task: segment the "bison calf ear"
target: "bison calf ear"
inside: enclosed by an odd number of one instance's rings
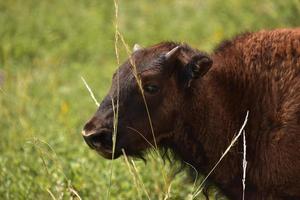
[[[191,60],[185,65],[184,69],[185,73],[185,82],[187,87],[190,87],[192,80],[195,79],[202,77],[208,72],[211,67],[213,62],[208,56],[204,55],[196,55],[191,58]]]
[[[199,55],[195,55],[197,56],[192,57],[191,61],[188,64],[187,62],[186,68],[190,71],[192,79],[198,78],[203,76],[208,72],[211,67],[213,62],[212,61],[208,56]]]

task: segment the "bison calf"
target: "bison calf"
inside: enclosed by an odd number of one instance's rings
[[[232,40],[223,42],[211,55],[204,53],[185,44],[180,44],[172,42],[165,42],[146,48],[135,46],[134,51],[129,59],[119,67],[113,78],[111,89],[95,114],[86,124],[82,132],[85,140],[91,148],[97,151],[106,158],[112,159],[112,138],[114,115],[112,101],[116,109],[118,100],[118,123],[114,159],[122,155],[122,148],[129,156],[139,156],[152,146],[156,145],[160,148],[169,149],[183,161],[190,163],[201,173],[206,174],[211,170],[240,128],[249,109],[249,119],[246,126],[247,158],[248,163],[245,195],[247,199],[300,199],[300,29],[279,29],[270,31],[263,31],[239,35]],[[210,177],[211,181],[218,185],[230,199],[241,199],[242,193],[242,141],[238,141]],[[151,121],[147,118],[149,113]]]

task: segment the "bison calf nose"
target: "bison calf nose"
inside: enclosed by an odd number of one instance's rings
[[[87,131],[83,130],[82,133],[84,139],[87,144],[93,149],[97,150],[101,150],[111,151],[113,142],[112,141],[112,133],[108,130],[91,131]]]

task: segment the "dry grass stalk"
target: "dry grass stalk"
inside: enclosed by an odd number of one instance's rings
[[[246,177],[246,170],[247,166],[246,153],[246,142],[245,131],[243,131],[243,177],[242,181],[243,189],[243,194],[242,199],[244,200],[245,198],[245,193],[246,183],[245,185]]]
[[[68,184],[67,185],[67,189],[71,194],[71,196],[74,196],[81,200],[81,198],[78,192],[76,191],[71,183],[71,181],[64,172],[63,169],[63,167],[56,152],[49,143],[48,143],[37,138],[34,138],[33,140],[33,144],[36,149],[37,149],[39,156],[41,159],[44,167],[46,171],[49,176],[51,175],[47,166],[46,160],[44,156],[45,155],[54,162],[57,167],[57,168],[62,174],[65,180]],[[39,145],[39,144],[43,144],[47,146],[50,150],[54,156],[52,156],[44,151],[43,150]],[[46,191],[48,192],[52,199],[56,199],[56,198],[52,192],[47,187]]]
[[[94,94],[89,86],[84,78],[81,76],[81,78],[84,84],[89,92],[90,95],[94,101],[97,106],[99,106],[100,105],[98,101],[96,99],[94,95]]]
[[[122,151],[126,165],[127,165],[129,172],[131,175],[133,179],[134,184],[135,184],[137,192],[138,192],[139,199],[142,199],[141,193],[139,189],[140,189],[140,185],[139,185],[137,176],[135,175],[138,173],[134,172],[134,171],[131,166],[128,160],[128,158],[123,148]],[[148,194],[147,192],[146,194]]]
[[[153,126],[149,110],[146,99],[144,93],[141,80],[138,75],[137,70],[135,63],[132,58],[130,49],[123,36],[120,32],[118,26],[118,0],[114,0],[115,10],[115,49],[117,61],[118,64],[120,64],[119,58],[118,41],[120,40],[125,49],[128,56],[130,62],[133,67],[133,74],[136,80],[140,90],[143,100],[147,114],[148,120],[150,127],[153,139],[154,145],[150,145],[155,147],[154,152],[161,158],[160,153],[158,149],[158,145],[157,144]],[[163,168],[163,166],[161,166],[162,173],[164,180],[165,184],[168,185],[165,171]],[[118,81],[118,90],[119,88],[119,83]],[[117,80],[119,81],[119,78]]]
[[[223,159],[227,154],[231,148],[236,142],[241,135],[247,123],[248,119],[249,111],[247,111],[245,119],[242,126],[241,127],[238,133],[233,139],[230,144],[222,155],[218,161],[207,175],[203,180],[199,186],[194,193],[192,199],[196,198],[202,191],[202,189],[203,185],[208,178],[216,168]]]

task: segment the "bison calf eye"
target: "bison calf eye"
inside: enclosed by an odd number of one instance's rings
[[[147,84],[143,86],[143,90],[146,92],[150,94],[154,94],[158,92],[159,91],[159,87],[155,85],[149,84]]]

